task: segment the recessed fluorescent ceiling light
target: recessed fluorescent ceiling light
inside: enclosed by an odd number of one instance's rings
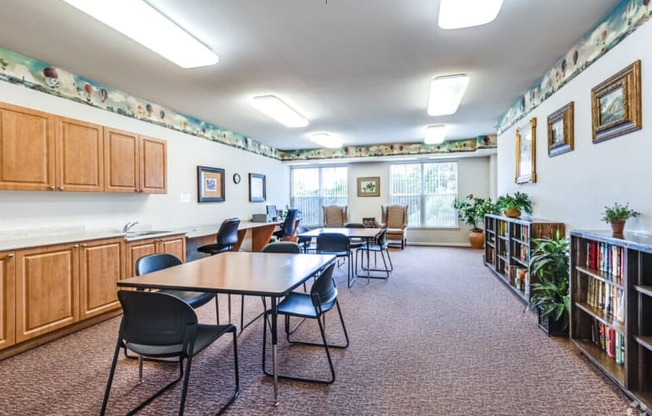
[[[342,146],[342,140],[333,137],[326,133],[315,133],[311,135],[311,141],[320,145],[324,147],[331,148],[338,148]]]
[[[302,116],[274,95],[268,95],[266,96],[259,96],[254,98],[251,104],[253,107],[284,125],[291,128],[308,126],[309,122]]]
[[[469,77],[465,75],[460,74],[458,75],[443,76],[435,78],[431,83],[428,105],[428,114],[432,116],[449,115],[456,112],[467,87],[469,82]]]
[[[145,2],[140,0],[62,0],[125,35],[183,68],[192,68],[213,65],[219,61],[218,56],[211,50]]]
[[[442,143],[445,139],[446,131],[446,125],[431,125],[426,128],[424,139],[424,143],[429,144],[438,144]]]
[[[456,29],[477,26],[489,23],[496,18],[502,6],[503,0],[441,0],[438,24],[442,29]]]

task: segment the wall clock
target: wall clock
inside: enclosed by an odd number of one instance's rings
[[[233,174],[233,181],[235,184],[239,184],[241,180],[241,176],[237,173]]]

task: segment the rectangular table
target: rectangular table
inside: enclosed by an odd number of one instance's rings
[[[378,237],[383,229],[384,228],[351,228],[343,227],[339,228],[333,227],[328,227],[326,228],[317,228],[304,233],[299,234],[299,237],[317,237],[323,233],[334,233],[343,234],[350,239],[355,238],[365,239],[367,246]],[[357,269],[354,273],[347,283],[348,283],[348,287],[351,287],[353,280],[357,274]],[[367,279],[371,278],[370,271],[370,266],[367,269]],[[367,251],[367,265],[369,265],[370,255],[369,251]]]
[[[167,289],[182,290],[271,297],[271,325],[274,401],[278,406],[277,332],[278,300],[289,293],[336,260],[333,255],[300,254],[226,252],[155,272],[119,281],[117,285],[121,287]]]

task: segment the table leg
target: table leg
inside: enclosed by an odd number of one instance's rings
[[[274,399],[274,405],[277,406],[279,405],[278,393],[278,375],[277,352],[277,345],[278,341],[277,330],[278,306],[278,299],[275,297],[271,297],[271,327],[272,349],[272,363],[273,377]]]

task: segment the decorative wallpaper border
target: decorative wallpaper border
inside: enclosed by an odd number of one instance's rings
[[[212,124],[128,94],[124,92],[10,50],[0,47],[0,80],[65,99],[84,104],[129,117],[261,155],[283,161],[306,160],[330,158],[341,158],[448,153],[457,152],[471,152],[481,148],[497,148],[496,136],[482,136],[465,140],[447,141],[439,145],[427,145],[420,143],[402,143],[364,146],[353,146],[337,149],[278,150],[260,143],[252,139],[224,129]]]
[[[528,91],[505,112],[498,124],[498,134],[501,134],[524,117],[530,112],[608,51],[618,44],[626,37],[648,21],[652,15],[652,8],[649,0],[623,0],[600,22],[595,25],[587,34],[582,37],[568,53],[556,62],[554,66],[532,85]]]

